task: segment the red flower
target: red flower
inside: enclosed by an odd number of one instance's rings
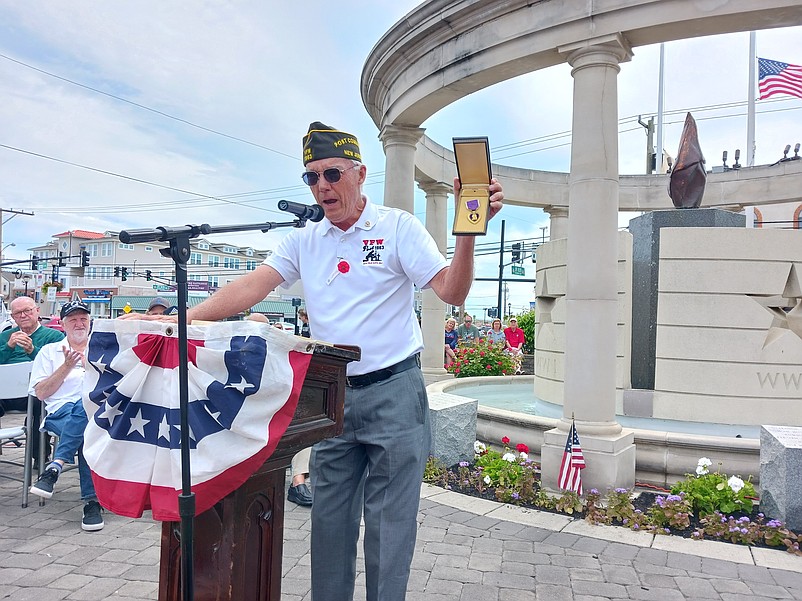
[[[529,449],[528,446],[522,443],[519,443],[516,447],[517,452],[529,453]]]
[[[480,356],[483,357],[485,356],[485,352],[484,351],[480,351]]]
[[[338,264],[337,267],[340,273],[348,273],[350,270],[350,266],[345,260],[341,260]]]
[[[454,371],[455,375],[457,373],[460,373],[460,369],[458,368],[457,367]]]
[[[486,368],[487,370],[491,370],[493,368],[489,365],[487,365]]]
[[[506,445],[509,444],[510,440],[507,436],[504,436],[501,440],[502,443]]]

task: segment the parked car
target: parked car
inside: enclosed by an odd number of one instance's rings
[[[52,316],[48,318],[44,318],[40,319],[41,325],[63,332],[65,331],[61,323],[61,319],[56,316]]]
[[[0,299],[0,332],[13,328],[16,324],[11,317],[10,312],[7,308],[4,300]]]

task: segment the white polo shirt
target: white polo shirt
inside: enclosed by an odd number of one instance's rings
[[[390,366],[423,349],[422,335],[413,307],[414,285],[425,290],[433,277],[447,265],[436,244],[421,222],[406,211],[375,205],[368,200],[358,222],[345,233],[325,218],[320,223],[308,223],[307,227],[293,230],[286,235],[276,251],[263,262],[276,269],[288,287],[300,278],[303,282],[312,337],[332,343],[358,345],[362,351],[361,361],[350,363],[347,369],[348,375],[359,375]]]

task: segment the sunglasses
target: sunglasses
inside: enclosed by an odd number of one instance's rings
[[[333,184],[339,182],[344,172],[357,168],[361,165],[356,165],[343,169],[337,168],[335,167],[326,169],[321,173],[327,182]],[[307,186],[314,186],[318,184],[321,172],[311,171],[307,171],[302,174],[302,179]]]

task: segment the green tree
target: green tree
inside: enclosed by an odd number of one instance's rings
[[[521,314],[517,316],[518,326],[524,331],[525,339],[523,350],[526,354],[534,354],[535,315],[535,310],[530,310],[529,312]]]

